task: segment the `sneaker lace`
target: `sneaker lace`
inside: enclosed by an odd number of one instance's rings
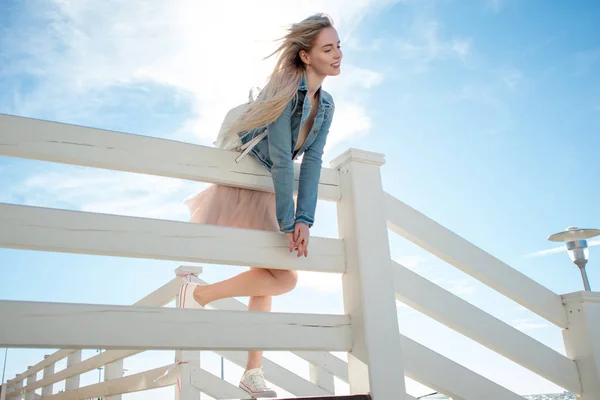
[[[252,373],[250,376],[250,380],[255,389],[261,390],[265,390],[268,389],[268,388],[264,379],[264,378],[260,372],[255,372],[257,373]]]

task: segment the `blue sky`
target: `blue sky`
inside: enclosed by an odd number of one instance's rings
[[[272,61],[260,62],[271,51],[280,26],[320,10],[330,13],[337,24],[345,54],[341,75],[323,84],[336,100],[336,114],[326,152],[326,163],[349,147],[384,153],[388,162],[381,170],[386,191],[559,294],[581,290],[580,274],[564,252],[539,253],[556,247],[546,237],[571,225],[598,228],[600,128],[600,5],[593,1],[563,2],[500,0],[357,0],[346,2],[313,0],[288,8],[271,1],[236,3],[238,14],[230,15],[231,2],[216,3],[183,1],[172,7],[162,2],[95,2],[51,1],[43,4],[4,0],[0,6],[0,112],[210,145],[226,110],[244,100],[248,88],[265,78]],[[0,162],[0,202],[179,220],[188,219],[182,200],[204,186],[192,182],[1,157]],[[178,263],[171,262],[0,249],[1,299],[131,304],[172,278]],[[557,350],[564,352],[560,330],[396,235],[390,234],[391,256],[413,270]],[[561,389],[407,307],[399,306],[400,332],[522,394],[557,391]],[[302,274],[299,289],[275,300],[275,311],[343,313],[339,277]],[[320,201],[313,236],[337,237],[334,205]],[[10,378],[41,359],[41,350],[10,350],[6,375]],[[134,373],[146,365],[160,366],[171,361],[168,353],[145,353],[124,365]],[[205,265],[204,279],[213,282],[238,273],[241,268]],[[588,272],[593,289],[600,285],[600,247],[592,247]],[[411,393],[421,395],[429,390],[410,382]],[[240,371],[228,365],[233,382]],[[86,375],[90,383],[97,379],[97,371]]]

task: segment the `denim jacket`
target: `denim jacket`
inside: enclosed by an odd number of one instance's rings
[[[304,222],[312,228],[318,196],[318,185],[320,178],[323,151],[334,113],[334,103],[331,95],[320,88],[320,96],[319,108],[312,127],[300,149],[294,152],[300,131],[311,112],[311,101],[306,97],[307,91],[306,75],[303,75],[297,94],[288,104],[281,115],[272,123],[264,127],[253,129],[241,138],[242,142],[246,143],[266,129],[268,133],[251,151],[252,155],[271,172],[274,185],[276,201],[276,214],[281,232],[293,232],[296,222]],[[304,154],[301,165],[296,210],[294,210],[294,160]]]

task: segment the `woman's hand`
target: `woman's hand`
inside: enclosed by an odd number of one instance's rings
[[[310,237],[309,229],[308,225],[300,222],[295,224],[294,232],[285,233],[290,245],[289,251],[298,250],[297,258],[303,255],[307,258],[308,253],[309,235]]]

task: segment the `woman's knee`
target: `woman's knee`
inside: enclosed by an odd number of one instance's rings
[[[271,272],[278,282],[278,283],[285,292],[288,292],[292,290],[296,287],[298,280],[298,275],[297,271],[285,270],[270,270]]]

